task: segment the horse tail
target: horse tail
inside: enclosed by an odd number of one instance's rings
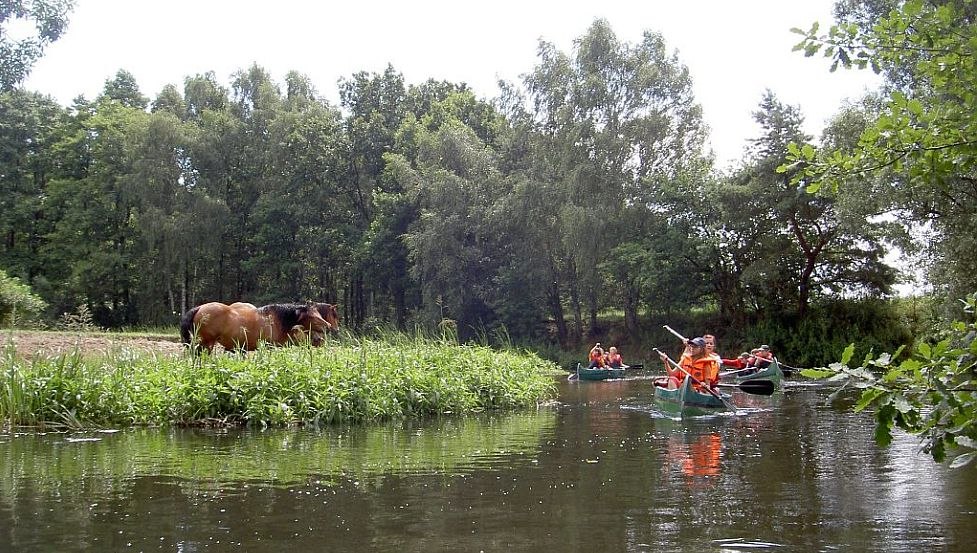
[[[193,338],[193,325],[195,316],[200,308],[200,306],[197,306],[186,312],[181,319],[180,324],[180,329],[181,339],[183,343],[189,345]]]

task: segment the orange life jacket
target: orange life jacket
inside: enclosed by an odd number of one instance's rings
[[[691,356],[683,355],[679,363],[681,367],[690,374],[696,380],[704,384],[715,386],[719,380],[719,363],[718,356],[708,354],[694,360]],[[684,373],[678,369],[674,369],[671,375],[674,376],[680,380],[684,379]],[[701,385],[695,384],[696,389],[701,389]]]

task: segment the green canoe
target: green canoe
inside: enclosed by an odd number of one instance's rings
[[[624,378],[626,373],[626,368],[594,368],[584,367],[578,362],[576,372],[576,378],[582,380],[600,380]]]
[[[769,366],[763,368],[756,372],[740,371],[736,371],[721,373],[719,374],[725,381],[739,384],[740,383],[752,380],[769,380],[773,383],[775,387],[780,388],[784,378],[784,374],[776,358],[774,358]]]
[[[663,412],[683,416],[698,416],[726,412],[730,410],[726,403],[712,394],[699,392],[694,389],[691,378],[686,377],[682,385],[675,389],[668,389],[659,385],[660,381],[656,381],[654,397],[656,403]],[[728,402],[730,396],[724,396]]]

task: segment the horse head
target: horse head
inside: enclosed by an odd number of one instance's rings
[[[339,318],[337,306],[329,303],[315,303],[316,308],[321,317],[327,322],[326,330],[335,333],[339,331]]]
[[[295,308],[296,319],[297,323],[296,326],[300,326],[310,334],[321,333],[330,328],[329,323],[322,316],[316,304],[310,302],[304,305],[300,305]]]

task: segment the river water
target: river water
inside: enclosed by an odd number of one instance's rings
[[[621,381],[561,383],[558,401],[537,410],[371,426],[278,430],[127,429],[69,434],[0,434],[0,551],[270,551],[472,551],[896,551],[977,551],[977,467],[951,470],[919,452],[916,438],[899,434],[891,447],[881,450],[872,443],[872,419],[823,402],[831,390],[802,383],[790,383],[770,398],[735,392],[738,413],[678,421],[663,417],[653,408],[651,379],[638,377]]]

